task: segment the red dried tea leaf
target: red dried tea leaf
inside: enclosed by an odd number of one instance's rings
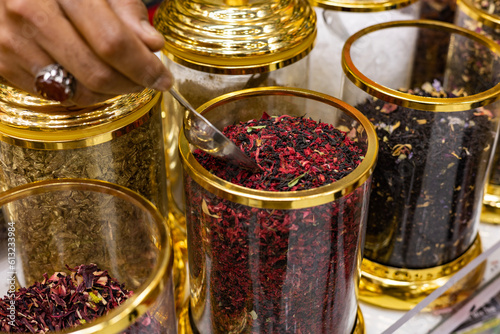
[[[127,300],[134,293],[125,288],[105,271],[100,270],[95,264],[89,264],[67,269],[71,272],[70,276],[64,272],[57,272],[49,277],[44,273],[44,280],[36,283],[29,287],[21,288],[14,293],[10,293],[0,300],[0,329],[5,332],[20,333],[30,332],[35,333],[43,333],[70,328],[92,321],[99,317],[106,315],[109,311],[117,307]],[[142,323],[148,318],[150,326],[142,327],[134,325],[122,333],[134,334],[145,333],[160,333],[159,323],[146,314]]]

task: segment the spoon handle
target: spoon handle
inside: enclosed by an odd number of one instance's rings
[[[169,93],[183,106],[191,112],[195,113],[193,114],[198,114],[198,113],[184,97],[172,86],[169,90]]]

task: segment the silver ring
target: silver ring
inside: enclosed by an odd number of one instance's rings
[[[35,80],[35,91],[44,98],[50,100],[54,100],[59,102],[63,102],[71,99],[74,95],[76,85],[76,81],[73,75],[67,71],[59,64],[51,64],[41,69],[36,75]]]

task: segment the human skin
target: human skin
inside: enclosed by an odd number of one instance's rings
[[[164,41],[163,36],[150,25],[146,8],[141,0],[0,0],[0,76],[13,85],[35,95],[34,81],[37,73],[48,64],[58,63],[75,76],[77,82],[74,96],[64,104],[77,105],[90,105],[121,94],[141,91],[146,87],[162,91],[168,89],[172,82],[171,74],[154,53],[162,48]]]

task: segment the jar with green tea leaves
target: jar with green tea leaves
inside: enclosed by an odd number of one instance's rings
[[[375,165],[378,145],[373,127],[356,109],[333,97],[303,89],[276,86],[248,89],[225,94],[206,103],[198,110],[260,165],[261,171],[255,173],[233,167],[192,147],[181,132],[179,142],[184,171],[189,252],[190,296],[189,308],[180,317],[180,332],[192,333],[364,333],[363,319],[357,303],[357,290],[366,214],[372,171]]]
[[[56,102],[40,99],[10,86],[6,83],[0,81],[0,189],[5,190],[31,182],[55,178],[74,177],[103,180],[124,186],[138,192],[156,205],[164,216],[168,216],[168,201],[166,187],[165,153],[162,130],[161,93],[147,89],[138,93],[123,95],[92,106],[84,107],[66,107]],[[176,282],[184,280],[180,273],[176,271]]]
[[[349,38],[343,50],[343,68],[346,75],[343,98],[362,112],[375,125],[380,145],[379,158],[374,172],[360,285],[360,298],[375,305],[399,309],[410,309],[443,284],[482,252],[478,232],[480,211],[488,168],[498,134],[500,86],[500,46],[484,36],[449,23],[427,20],[389,22],[371,26],[360,31]],[[481,281],[484,266],[479,266],[434,303],[433,308],[442,308],[459,302],[471,294]],[[417,36],[439,33],[448,41],[446,51],[437,58],[417,59],[421,45],[417,38],[411,39],[400,38],[402,31]],[[391,39],[393,46],[381,55],[371,51],[380,43]],[[430,62],[429,66],[440,69],[430,74],[420,70],[422,62]]]
[[[44,180],[14,187],[0,194],[0,203],[8,228],[8,234],[2,242],[6,256],[1,258],[2,281],[8,282],[8,290],[0,296],[0,333],[15,332],[43,333],[64,330],[64,333],[151,334],[177,334],[173,277],[173,250],[169,230],[164,217],[152,203],[136,192],[124,187],[104,181],[72,178]]]
[[[162,3],[154,16],[154,27],[165,36],[165,45],[160,56],[175,78],[174,87],[196,108],[215,97],[225,93],[246,88],[277,85],[307,88],[309,77],[309,64],[308,55],[313,47],[316,36],[316,17],[314,11],[307,0],[203,0],[199,1],[179,0],[171,0]],[[164,120],[170,222],[176,243],[184,252],[187,262],[186,239],[186,230],[184,212],[184,197],[181,162],[178,152],[178,135],[183,122],[185,109],[167,93],[164,97]]]
[[[500,5],[497,1],[491,0],[480,1],[476,0],[459,0],[457,3],[457,14],[455,18],[455,24],[482,34],[500,44]],[[497,142],[495,154],[490,170],[484,197],[481,218],[482,221],[490,223],[500,223],[500,147]]]

